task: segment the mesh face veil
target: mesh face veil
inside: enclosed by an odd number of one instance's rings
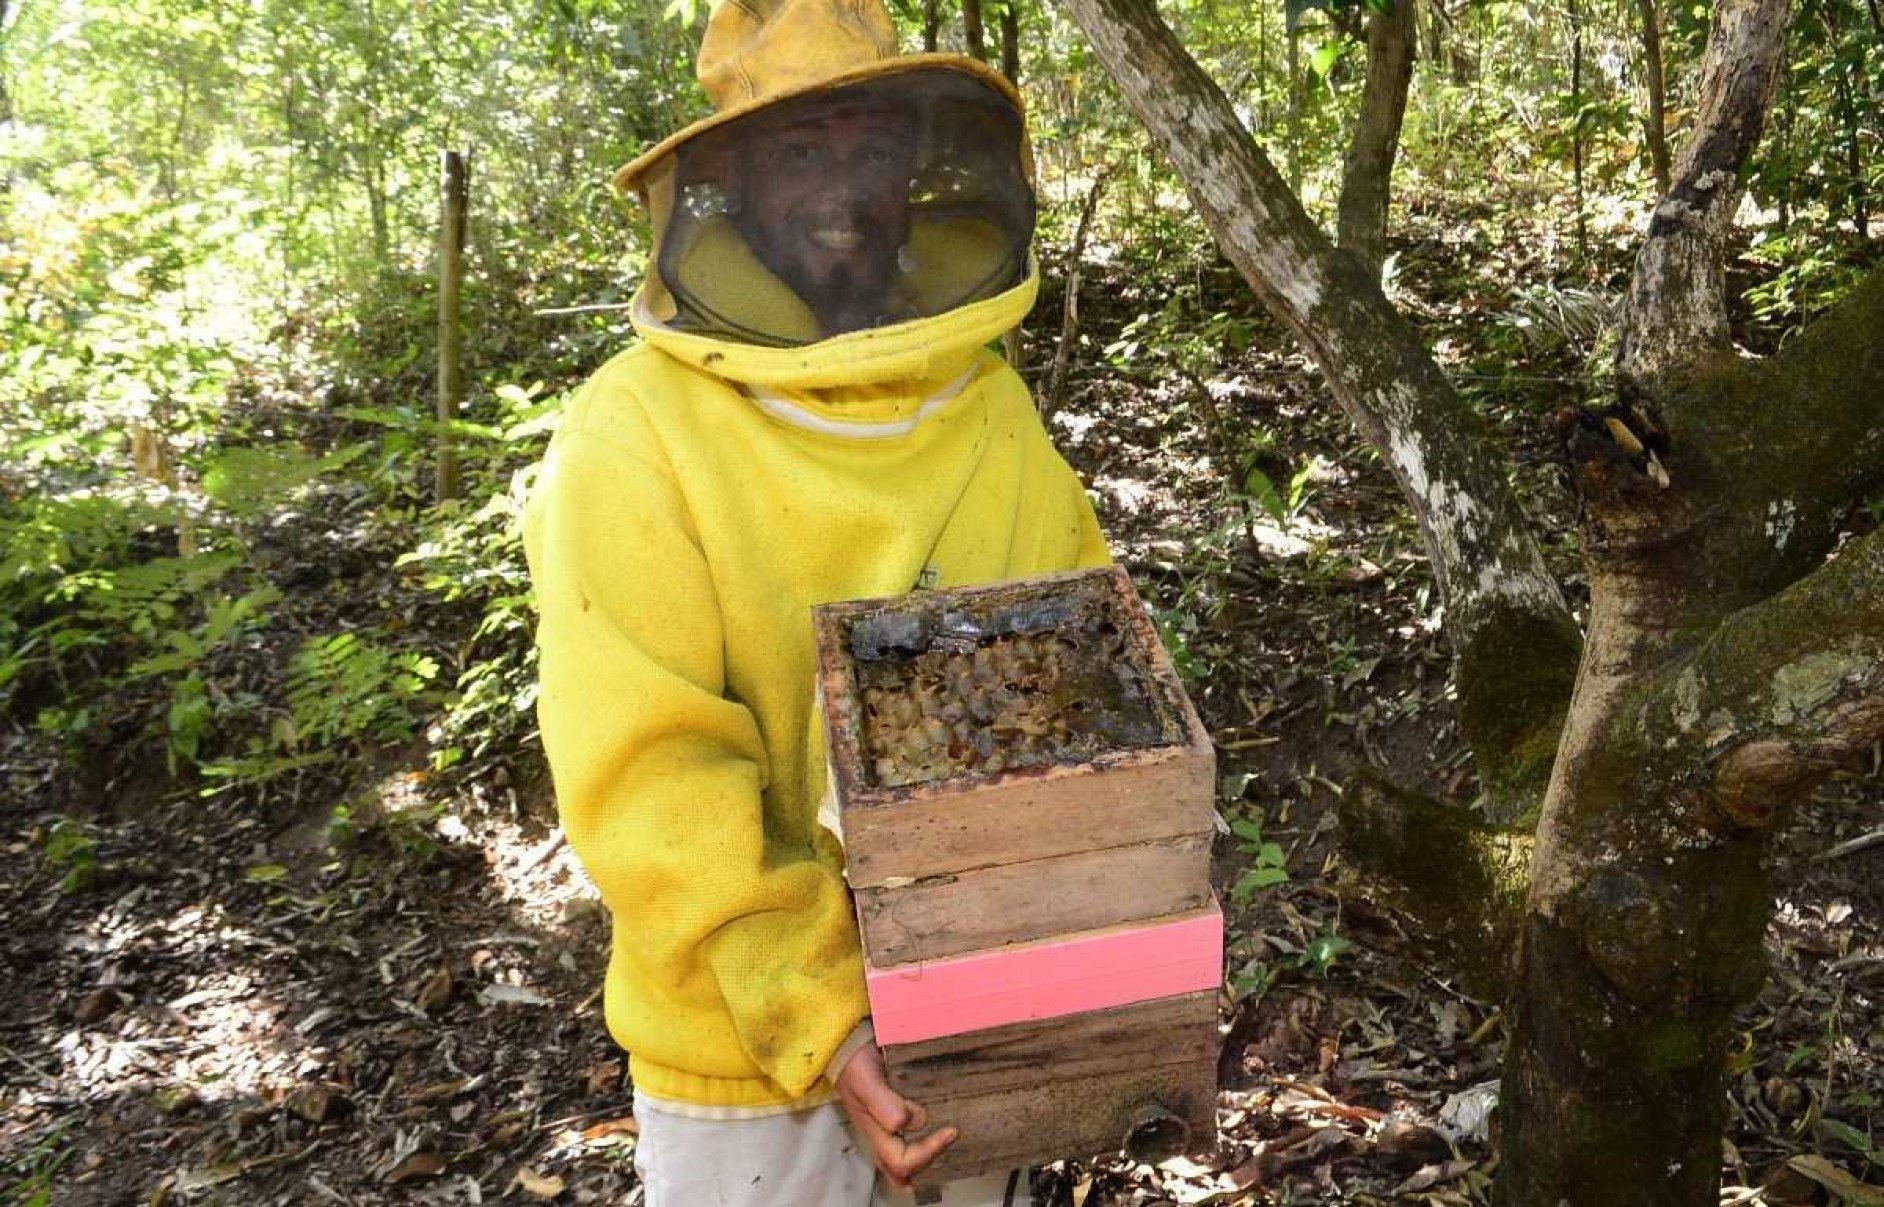
[[[649,182],[649,197],[660,248],[656,266],[664,298],[655,315],[670,328],[766,346],[796,346],[844,333],[937,315],[1005,291],[1024,279],[1035,214],[1018,113],[997,90],[963,72],[921,69],[785,100],[707,132],[676,150],[671,167]]]

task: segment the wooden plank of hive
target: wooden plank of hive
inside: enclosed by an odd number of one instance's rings
[[[903,1045],[1036,1020],[1070,1017],[1142,1002],[1212,990],[1222,983],[1223,917],[1213,901],[1207,908],[1186,914],[887,968],[865,965],[866,985],[880,1045]]]
[[[1212,990],[1042,1021],[1016,1024],[883,1049],[890,1084],[927,1108],[931,1127],[958,1126],[962,1135],[918,1180],[919,1186],[1059,1159],[1119,1151],[1133,1128],[1158,1111],[1189,1137],[1189,1149],[1207,1149],[1214,1144],[1217,1055],[1217,994]]]
[[[1209,866],[1211,834],[1203,833],[970,870],[899,885],[857,889],[856,897],[865,953],[872,967],[883,968],[1188,912],[1210,904]]]
[[[847,878],[857,889],[942,875],[997,862],[1018,863],[1085,849],[1210,834],[1214,828],[1215,759],[1213,746],[1200,723],[1185,745],[1108,754],[1082,764],[1016,771],[980,783],[945,782],[903,790],[897,799],[880,801],[855,793],[841,813]]]
[[[854,888],[864,889],[1084,851],[1211,833],[1214,826],[1215,749],[1182,688],[1141,602],[1122,569],[1108,568],[891,600],[854,601],[815,609],[821,699],[832,783],[846,849],[847,876]],[[857,679],[846,637],[850,623],[876,613],[949,607],[971,611],[1030,599],[1085,599],[1118,625],[1146,676],[1147,704],[1168,729],[1169,742],[1148,748],[1104,751],[1084,760],[891,787],[877,785],[865,766]]]

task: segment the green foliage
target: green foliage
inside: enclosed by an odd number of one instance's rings
[[[307,640],[290,664],[287,696],[296,742],[324,746],[366,738],[393,742],[411,737],[418,723],[414,708],[438,671],[438,663],[422,654],[390,651],[357,634],[349,632]]]
[[[1385,14],[1392,12],[1395,0],[1284,0],[1284,10],[1286,26],[1291,31],[1299,27],[1303,19],[1308,13],[1317,11],[1333,16],[1356,13],[1369,12]]]
[[[215,451],[205,458],[201,471],[202,493],[236,517],[253,518],[267,513],[296,491],[319,478],[339,472],[368,451],[365,444],[357,444],[317,457],[294,445],[242,446]]]
[[[443,812],[442,804],[431,802],[389,811],[375,802],[363,801],[356,804],[338,803],[331,809],[327,829],[328,844],[335,850],[357,849],[371,836],[383,841],[402,861],[423,865],[438,855],[441,849],[434,827]]]
[[[521,534],[523,510],[535,472],[535,461],[566,404],[568,395],[545,393],[539,384],[527,387],[507,383],[493,392],[499,413],[494,448],[506,454],[492,469],[522,461],[474,510],[453,509],[397,564],[416,573],[418,585],[443,604],[475,609],[477,619],[468,638],[454,692],[433,728],[433,768],[443,770],[466,760],[476,762],[516,744],[531,728],[537,689],[533,600]]]
[[[1239,877],[1232,889],[1232,900],[1239,904],[1248,903],[1260,890],[1287,882],[1290,878],[1286,854],[1279,845],[1266,839],[1260,823],[1251,818],[1241,818],[1231,823],[1231,831],[1238,841],[1239,850],[1250,866]]]
[[[1240,492],[1278,524],[1283,525],[1299,516],[1308,499],[1308,487],[1316,470],[1312,461],[1298,469],[1289,479],[1285,490],[1280,492],[1256,459],[1267,451],[1267,442],[1256,442],[1243,473]]]
[[[5,1184],[0,1186],[0,1203],[13,1207],[51,1207],[54,1186],[60,1185],[62,1172],[76,1154],[76,1149],[71,1142],[70,1133],[85,1117],[83,1111],[72,1111],[44,1126],[30,1144],[15,1142],[0,1160],[0,1174]]]
[[[1812,229],[1800,228],[1789,231],[1776,230],[1763,232],[1748,250],[1748,258],[1770,270],[1770,277],[1750,287],[1744,296],[1755,316],[1770,323],[1792,328],[1826,309],[1852,288],[1863,275],[1865,265],[1855,260],[1838,244]]]
[[[1884,1150],[1880,1150],[1873,1138],[1863,1130],[1837,1119],[1821,1116],[1817,1124],[1820,1131],[1860,1156],[1871,1165],[1884,1170]]]
[[[1353,944],[1331,928],[1311,936],[1302,953],[1301,962],[1303,968],[1316,976],[1325,976],[1342,955],[1352,949]]]
[[[83,891],[94,882],[97,866],[98,843],[83,824],[73,819],[61,817],[55,820],[48,829],[43,844],[42,853],[48,864],[63,873],[60,885],[61,892],[72,893]]]
[[[1793,9],[1789,33],[1790,62],[1774,106],[1770,132],[1752,162],[1748,185],[1755,200],[1780,212],[1783,218],[1807,217],[1808,231],[1782,231],[1801,240],[1800,251],[1845,242],[1862,215],[1870,224],[1884,217],[1884,162],[1875,151],[1884,134],[1884,39],[1877,34],[1875,10],[1853,0],[1805,0]]]

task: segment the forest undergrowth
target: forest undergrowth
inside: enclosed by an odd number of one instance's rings
[[[554,315],[527,282],[486,277],[470,299],[473,405],[454,431],[469,470],[462,503],[429,504],[425,286],[394,276],[347,314],[305,299],[226,363],[179,361],[176,406],[213,412],[181,459],[137,433],[75,423],[17,444],[4,471],[8,661],[0,665],[0,789],[12,802],[0,840],[0,923],[9,933],[0,998],[0,1200],[16,1204],[636,1202],[626,1063],[604,1035],[598,997],[608,922],[558,834],[532,718],[531,616],[515,520],[563,397],[627,337],[620,310]],[[1219,1149],[1156,1165],[1068,1163],[1039,1172],[1035,1192],[1049,1204],[1487,1202],[1502,1017],[1495,1005],[1432,969],[1396,914],[1372,903],[1334,855],[1334,802],[1362,772],[1464,803],[1477,787],[1456,729],[1436,595],[1417,530],[1379,462],[1335,415],[1317,378],[1194,227],[1182,223],[1091,249],[1066,394],[1048,424],[1091,492],[1217,742],[1221,775],[1215,877],[1232,926],[1224,986]],[[1841,773],[1789,829],[1778,861],[1767,989],[1742,1016],[1724,1203],[1884,1202],[1860,1181],[1884,1171],[1884,848],[1841,849],[1873,824],[1884,789],[1875,757]],[[1415,193],[1387,277],[1456,380],[1515,453],[1520,492],[1570,597],[1581,600],[1575,506],[1559,474],[1551,416],[1600,394],[1631,230],[1601,228],[1586,271],[1558,274],[1557,232],[1475,218],[1455,194],[1429,212]],[[1761,351],[1780,338],[1798,281],[1744,254],[1739,341]],[[1025,375],[1044,387],[1058,335],[1060,274],[1052,270],[1025,341]],[[587,296],[617,299],[619,286],[598,276]]]

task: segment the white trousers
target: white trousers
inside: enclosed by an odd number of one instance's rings
[[[645,1190],[645,1207],[912,1207],[913,1194],[880,1186],[868,1147],[853,1136],[839,1107],[832,1103],[804,1111],[746,1119],[701,1119],[670,1113],[638,1100],[635,1112],[639,1127],[634,1163]],[[942,1207],[1003,1207],[1011,1175],[1002,1174],[947,1183],[943,1188]],[[1018,1180],[1010,1207],[1027,1207],[1031,1200],[1024,1174]]]

